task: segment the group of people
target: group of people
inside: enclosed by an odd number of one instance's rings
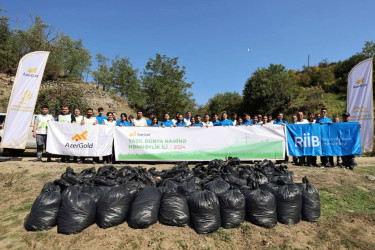
[[[94,116],[93,108],[87,108],[85,116],[82,116],[79,108],[75,108],[71,114],[68,106],[63,106],[60,113],[55,121],[61,122],[91,125],[122,126],[151,127],[201,127],[224,126],[253,126],[282,125],[289,124],[284,118],[282,111],[278,113],[276,119],[273,119],[271,114],[264,115],[258,114],[251,116],[245,112],[242,117],[237,115],[237,113],[232,113],[229,120],[227,112],[222,112],[220,120],[217,113],[210,114],[206,114],[202,117],[198,114],[193,116],[191,112],[187,112],[185,117],[178,111],[172,120],[169,114],[165,113],[162,121],[159,122],[157,116],[151,112],[149,119],[144,118],[142,111],[137,111],[136,117],[122,113],[118,116],[116,112],[107,112],[105,116],[103,107],[98,108],[98,115]],[[41,108],[41,114],[36,117],[34,124],[33,135],[36,139],[37,145],[37,157],[36,161],[42,161],[43,148],[46,146],[48,121],[55,120],[53,116],[49,114],[49,110],[46,105]],[[312,112],[308,112],[307,119],[304,118],[304,112],[298,110],[297,114],[292,116],[292,124],[310,124],[314,123],[325,124],[330,124],[334,121],[327,116],[327,108],[322,108],[320,113],[316,114]],[[293,157],[293,163],[300,166],[317,166],[317,157],[313,156],[305,157]],[[337,157],[337,166],[343,166],[353,170],[356,164],[354,154],[347,156]],[[333,156],[321,156],[321,167],[335,167]],[[350,113],[344,113],[342,117],[342,122],[350,122]],[[112,162],[112,156],[107,156],[102,158],[104,164]],[[61,156],[61,162],[65,162],[69,161],[69,156]],[[84,162],[84,157],[73,159],[78,162]],[[92,162],[97,163],[100,158],[94,158]],[[339,118],[335,117],[334,122],[340,122]],[[50,155],[47,155],[47,161],[51,161]],[[286,155],[286,162],[288,160]]]

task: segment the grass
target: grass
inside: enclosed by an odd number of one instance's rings
[[[229,243],[232,241],[231,236],[231,235],[230,231],[225,229],[221,227],[219,229],[211,234],[210,234],[214,239]]]
[[[368,166],[364,167],[358,167],[354,169],[354,171],[360,173],[367,174],[375,176],[375,166]]]

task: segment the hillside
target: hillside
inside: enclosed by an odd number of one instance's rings
[[[136,114],[135,110],[129,105],[127,101],[118,96],[107,91],[104,91],[97,87],[97,85],[93,83],[74,82],[56,81],[49,81],[45,82],[42,82],[41,89],[40,91],[50,88],[57,88],[63,85],[67,89],[78,88],[86,98],[87,105],[93,108],[95,114],[98,107],[103,107],[106,112],[110,111],[120,113],[132,114],[134,115]],[[12,89],[13,85],[14,77],[9,77],[5,74],[0,74],[0,112],[6,112],[7,107],[9,99]],[[71,105],[68,102],[67,105]]]

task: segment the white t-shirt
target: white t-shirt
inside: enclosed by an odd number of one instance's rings
[[[301,120],[303,121],[298,121],[298,120],[293,123],[295,124],[309,124],[308,120],[306,119]]]
[[[103,120],[103,124],[111,127],[115,127],[116,126],[116,122],[117,121],[113,120],[111,122],[107,120]]]
[[[90,118],[84,117],[84,123],[87,125],[92,125],[97,123],[97,121],[96,117],[91,116],[93,117]]]
[[[210,120],[209,122],[205,123],[207,122],[202,122],[202,125],[205,126],[213,126],[213,124]]]
[[[83,118],[83,116],[79,115],[80,116],[75,116],[75,123],[80,124]]]
[[[236,126],[237,124],[237,120],[232,120],[233,125]]]
[[[58,117],[58,121],[60,122],[71,123],[71,114],[64,115],[60,114]]]
[[[49,114],[45,115],[39,114],[41,115],[37,115],[35,120],[34,122],[38,124],[36,131],[36,134],[47,134],[48,122],[52,121],[54,120],[53,116]]]
[[[147,125],[147,121],[143,116],[142,118],[138,120],[139,119],[134,119],[133,122],[133,126],[140,127],[146,127]]]

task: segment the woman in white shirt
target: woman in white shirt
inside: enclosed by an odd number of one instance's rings
[[[112,127],[116,127],[116,122],[113,118],[113,114],[112,112],[108,112],[107,115],[107,120],[104,119],[102,123],[104,125]],[[112,162],[112,153],[111,155],[105,156],[103,156],[103,164],[108,165],[106,164],[111,164]]]
[[[213,124],[210,120],[210,118],[209,114],[205,114],[203,119],[202,126],[202,127],[204,126],[209,127],[213,126]]]

